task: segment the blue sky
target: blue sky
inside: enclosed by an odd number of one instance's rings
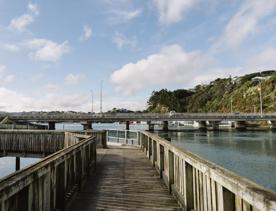
[[[82,0],[74,1],[34,0],[30,1],[0,0],[0,110],[12,111],[51,110],[66,110],[91,111],[91,90],[93,91],[95,112],[99,110],[99,103],[100,81],[103,80],[103,109],[108,110],[114,108],[145,109],[147,100],[153,90],[164,88],[172,89],[181,88],[191,88],[197,84],[206,83],[218,77],[234,76],[269,69],[275,69],[276,63],[276,0],[238,0],[104,0]]]

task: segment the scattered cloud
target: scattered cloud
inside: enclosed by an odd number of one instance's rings
[[[27,14],[25,14],[21,16],[16,18],[13,18],[10,23],[10,28],[21,32],[26,30],[27,26],[31,24],[34,20],[34,19],[31,15]]]
[[[104,4],[107,9],[107,14],[109,15],[109,19],[110,23],[115,24],[119,24],[128,22],[138,17],[142,14],[143,10],[140,8],[136,8],[134,5],[132,0],[115,0],[117,1],[111,0],[103,0]]]
[[[157,9],[159,13],[159,21],[163,24],[170,24],[175,23],[181,21],[187,12],[196,5],[199,1],[200,0],[152,0]]]
[[[264,70],[275,70],[276,66],[276,49],[270,47],[265,49],[253,56],[248,59],[246,63],[247,69],[256,70],[256,71],[259,70],[263,71]]]
[[[85,41],[89,39],[92,35],[92,28],[90,26],[86,25],[84,25],[83,28],[83,34],[80,38],[81,41]]]
[[[261,1],[257,0],[244,0],[238,11],[230,20],[226,26],[223,33],[219,38],[212,48],[217,51],[218,50],[226,48],[236,48],[240,46],[249,36],[253,35],[259,31],[260,27],[261,20],[276,11],[276,0],[267,0],[265,3]]]
[[[114,22],[121,23],[127,22],[131,20],[140,16],[142,12],[142,9],[136,9],[134,10],[125,11],[121,10],[110,10],[110,14],[112,15],[111,20],[114,24]]]
[[[77,111],[91,111],[91,98],[90,94],[69,94],[63,93],[61,89],[57,86],[53,84],[50,84],[45,87],[46,93],[41,95],[38,97],[31,97],[13,90],[0,86],[0,98],[5,100],[0,101],[0,111],[16,112],[17,111],[57,111],[55,110],[70,111],[72,110]],[[131,100],[127,100],[120,98],[112,97],[110,98],[105,98],[103,105],[103,110],[105,111],[110,110],[114,107],[121,108],[127,108],[133,110],[141,110],[146,108],[146,103],[143,101]],[[94,111],[99,113],[100,107],[99,109],[100,101],[94,101]]]
[[[15,44],[5,43],[1,44],[0,42],[0,49],[3,49],[7,51],[13,52],[17,52],[21,49],[20,48],[19,46]]]
[[[29,3],[28,6],[28,12],[18,17],[12,19],[10,22],[9,28],[13,30],[15,30],[21,32],[26,31],[27,27],[32,23],[33,23],[35,19],[33,18],[38,15],[39,15],[39,6],[36,4]]]
[[[113,72],[111,76],[111,81],[115,84],[117,91],[125,95],[130,95],[148,86],[155,85],[162,85],[179,83],[186,83],[190,84],[193,79],[197,74],[201,74],[207,66],[212,65],[212,59],[209,58],[203,55],[198,51],[191,52],[187,52],[178,45],[171,45],[162,49],[159,53],[151,55],[146,58],[139,61],[135,63],[130,63],[125,65],[121,68]]]
[[[16,76],[12,74],[8,74],[7,67],[3,65],[0,65],[0,84],[5,84],[9,83],[13,81],[15,77]]]
[[[44,39],[39,39],[35,38],[35,39],[28,40],[22,43],[23,46],[31,50],[30,57],[35,60],[41,61],[52,62],[56,62],[64,55],[70,52],[70,48],[68,42],[69,41],[64,41],[64,42],[60,44],[50,40]]]
[[[77,95],[73,94],[67,95],[58,93],[58,94],[51,93],[44,95],[40,98],[36,98],[27,96],[19,93],[15,91],[4,87],[0,87],[0,98],[6,100],[0,102],[0,110],[9,111],[39,111],[43,110],[47,111],[56,110],[73,110],[82,111],[89,110],[86,108],[90,108],[89,105],[83,102],[89,102],[89,97],[85,95]]]
[[[67,85],[76,85],[80,83],[81,81],[85,79],[85,75],[83,74],[73,74],[71,73],[67,75],[64,80]]]
[[[132,47],[136,46],[136,40],[135,38],[131,39],[128,38],[124,35],[118,32],[116,32],[113,37],[113,42],[116,44],[118,48],[121,48],[127,46],[132,46]]]
[[[37,15],[39,15],[40,10],[39,12],[39,6],[36,4],[29,3],[28,6],[29,11],[34,14]]]

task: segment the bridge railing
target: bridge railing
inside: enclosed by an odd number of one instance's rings
[[[106,113],[100,114],[78,113],[73,114],[69,113],[12,113],[0,114],[0,119],[8,116],[11,120],[18,121],[27,121],[48,122],[52,121],[55,122],[68,121],[72,122],[83,121],[124,121],[129,120],[133,121],[140,120],[146,121],[155,120],[217,120],[222,120],[224,119],[237,120],[241,119],[246,120],[276,120],[276,113],[244,113],[240,112],[228,113],[215,113],[217,112],[209,113],[173,113],[168,113]]]
[[[177,197],[186,210],[202,210],[223,211],[234,210],[239,211],[250,210],[254,211],[257,210],[261,211],[276,210],[276,194],[266,189],[215,164],[178,147],[174,146],[169,142],[155,134],[147,132],[140,132],[139,138],[142,148],[153,165],[158,171],[171,192]]]
[[[107,130],[107,142],[110,142],[124,144],[136,145],[140,145],[139,140],[139,132],[136,130]]]
[[[96,162],[96,142],[94,137],[89,137],[73,145],[63,149],[45,158],[39,162],[31,166],[21,170],[0,180],[0,211],[21,210],[28,210],[32,211],[41,210],[57,210],[64,211],[70,204],[70,200],[81,187],[87,176]]]

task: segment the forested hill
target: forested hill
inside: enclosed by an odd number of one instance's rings
[[[263,106],[264,112],[276,112],[276,71],[265,71],[263,72],[254,73],[238,77],[232,77],[220,79],[220,77],[206,85],[198,85],[193,89],[188,90],[180,89],[174,91],[170,91],[166,89],[163,89],[159,91],[154,91],[148,101],[148,111],[153,112],[167,112],[173,110],[177,112],[231,112],[231,100],[232,104],[233,112],[260,112],[260,93],[262,94]]]

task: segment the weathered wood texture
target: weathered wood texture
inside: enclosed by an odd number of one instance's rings
[[[69,211],[112,210],[177,210],[181,207],[169,192],[157,173],[144,155],[142,151],[130,146],[124,147],[111,147],[108,149],[97,149],[98,161],[96,171],[89,179],[85,187],[77,197]]]
[[[86,130],[84,131],[70,131],[70,132],[78,134],[88,135],[90,136],[94,136],[97,144],[97,148],[106,148],[107,146],[107,131],[105,130]]]
[[[81,188],[82,184],[96,162],[96,143],[93,137],[89,137],[73,145],[63,149],[45,158],[39,162],[31,166],[6,177],[0,180],[0,211],[51,211],[58,210],[62,211],[66,209],[73,195]]]
[[[140,139],[141,147],[148,158],[158,171],[168,187],[187,210],[206,211],[229,211],[235,210],[240,211],[245,210],[276,211],[276,194],[262,187],[215,164],[178,147],[174,146],[169,142],[155,134],[144,132],[140,132]]]
[[[36,129],[43,130],[47,129],[47,126],[41,125],[37,125],[33,124],[35,125],[25,124],[0,124],[0,129],[22,129],[20,130],[25,129]]]
[[[103,146],[104,144],[106,147],[106,137],[104,131],[94,131],[90,133],[74,132],[55,131],[35,130],[0,130],[0,156],[6,156],[29,157],[44,157],[66,147],[72,146],[80,141],[94,135],[97,145]]]
[[[23,131],[21,130],[2,130],[0,133],[0,156],[15,156],[30,157],[34,157],[38,156],[40,157],[44,157],[55,152],[64,148],[72,145],[76,143],[80,140],[90,136],[82,137],[78,137],[78,135],[66,132],[37,131],[33,130],[32,131],[28,130]]]

